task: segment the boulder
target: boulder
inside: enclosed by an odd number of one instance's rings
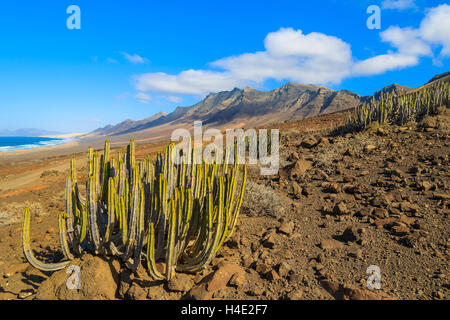
[[[301,142],[301,146],[308,149],[312,148],[318,144],[320,142],[315,139],[311,137],[309,137]]]
[[[324,250],[335,249],[344,247],[344,244],[341,242],[337,240],[333,239],[330,239],[326,240],[322,240],[321,244],[320,242],[320,247]]]
[[[194,281],[188,275],[179,273],[180,274],[176,274],[168,283],[168,286],[169,290],[174,291],[187,292],[193,287],[194,283]]]
[[[42,283],[37,292],[36,297],[37,300],[110,300],[115,299],[118,288],[120,263],[116,260],[108,260],[90,255],[86,255],[81,259],[77,259],[72,261],[67,268],[53,273],[47,280]],[[80,271],[80,289],[70,288],[67,284],[70,278],[75,279],[77,273],[67,274],[69,266],[78,266]]]
[[[281,223],[280,227],[278,228],[278,232],[288,235],[292,234],[293,230],[294,232],[295,225],[293,221],[283,221],[285,222]]]
[[[336,215],[345,215],[349,213],[349,211],[347,207],[344,202],[339,202],[341,203],[336,204],[333,210],[333,213]]]
[[[245,277],[245,270],[240,266],[235,264],[229,263],[222,263],[215,272],[212,273],[207,276],[196,286],[189,291],[189,295],[192,299],[199,300],[210,300],[216,292],[225,288],[233,276],[236,275],[236,277]]]
[[[302,177],[306,172],[307,171],[312,168],[312,162],[306,160],[300,159],[296,161],[294,165],[290,166],[289,171],[289,177],[291,180]]]
[[[148,293],[148,291],[140,286],[136,281],[134,281],[131,286],[126,295],[126,298],[130,300],[146,300]]]

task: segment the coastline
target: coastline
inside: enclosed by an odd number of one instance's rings
[[[36,138],[43,139],[47,139],[45,140],[41,140],[36,142],[32,142],[14,145],[10,145],[2,146],[0,148],[0,153],[11,151],[17,151],[34,149],[46,147],[51,147],[65,144],[73,140],[73,139],[69,138],[65,139],[61,138],[43,137],[38,137]]]
[[[60,156],[75,153],[83,151],[80,147],[82,145],[76,140],[69,140],[64,143],[58,145],[44,146],[34,148],[17,150],[6,151],[0,152],[0,165],[2,165],[13,162],[17,162],[35,160]]]
[[[70,154],[78,151],[78,147],[80,144],[80,138],[86,133],[67,133],[69,134],[50,135],[42,136],[42,138],[60,139],[57,141],[52,141],[47,144],[43,144],[16,146],[11,146],[11,150],[0,151],[0,164],[4,164],[6,162],[39,159]]]

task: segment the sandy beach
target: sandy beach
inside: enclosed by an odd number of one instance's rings
[[[59,156],[68,154],[73,153],[81,152],[81,146],[85,144],[79,144],[79,141],[69,141],[64,144],[53,146],[35,148],[22,150],[5,151],[0,153],[0,165],[5,165],[5,164],[24,161],[37,160],[45,158]]]
[[[67,134],[50,135],[46,135],[46,137],[53,138],[67,139],[71,138],[75,138],[80,137],[87,134],[88,133],[65,133]]]

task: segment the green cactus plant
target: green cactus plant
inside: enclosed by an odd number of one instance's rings
[[[173,143],[166,147],[163,152],[158,154],[154,165],[149,157],[139,161],[135,159],[135,145],[132,139],[125,153],[118,152],[116,156],[110,156],[110,143],[106,139],[104,151],[101,156],[90,147],[88,151],[88,159],[86,189],[86,198],[82,197],[79,192],[75,160],[71,160],[70,175],[66,178],[65,197],[65,212],[59,215],[59,223],[61,246],[66,261],[50,264],[41,262],[34,256],[30,247],[29,233],[30,225],[30,213],[27,208],[24,213],[23,222],[22,240],[25,257],[34,267],[46,271],[55,271],[63,268],[73,259],[87,253],[116,256],[122,260],[125,266],[134,271],[140,266],[143,258],[152,277],[156,279],[170,279],[175,271],[186,272],[196,272],[206,267],[222,245],[231,235],[236,225],[239,212],[243,200],[247,175],[246,165],[239,165],[235,158],[234,165],[220,164],[195,163],[195,149],[190,141],[187,154],[176,154]],[[159,272],[156,267],[158,261],[166,262],[166,272]],[[173,161],[175,156],[180,156],[180,164]]]
[[[442,81],[430,86],[425,87],[399,96],[395,93],[382,93],[377,100],[373,98],[370,102],[361,103],[355,110],[355,115],[346,121],[344,127],[345,131],[353,131],[366,129],[371,123],[377,121],[380,125],[389,124],[403,125],[410,121],[418,121],[424,116],[437,113],[439,107],[444,106],[449,108],[450,82],[446,81]]]

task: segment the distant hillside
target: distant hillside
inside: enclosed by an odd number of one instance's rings
[[[443,81],[450,81],[450,71],[448,72],[447,72],[436,75],[432,78],[425,84],[413,90],[415,91],[429,86],[433,86],[435,83]]]
[[[146,118],[138,121],[134,121],[130,119],[128,119],[116,125],[108,125],[102,128],[99,128],[90,133],[92,134],[108,136],[109,135],[113,135],[118,133],[123,132],[141,125],[146,125],[144,124],[149,123],[159,118],[167,115],[168,114],[164,112],[160,112],[148,118]]]
[[[57,135],[61,134],[61,132],[49,131],[40,129],[32,128],[20,128],[22,129],[12,130],[0,130],[0,136],[8,136],[29,137],[37,137],[44,136]]]
[[[428,83],[430,83],[440,80],[438,81],[446,80],[450,80],[450,71],[440,74],[437,75],[432,78]]]
[[[371,96],[364,97],[347,90],[336,91],[322,86],[308,85],[293,83],[287,83],[281,87],[270,91],[262,91],[247,87],[243,89],[236,88],[230,91],[224,91],[210,94],[195,105],[186,107],[178,107],[169,114],[161,112],[151,117],[138,121],[126,120],[114,126],[110,125],[91,132],[87,137],[100,138],[104,136],[118,136],[118,139],[136,137],[143,139],[161,139],[167,136],[174,128],[192,126],[193,121],[200,120],[206,125],[222,128],[226,127],[230,128],[254,126],[260,126],[288,121],[293,121],[325,114],[337,112],[353,108],[364,102],[379,98],[382,93],[392,93],[400,95],[416,90],[412,88],[396,84],[392,84],[376,92]],[[450,80],[450,71],[433,77],[426,86],[436,81]]]
[[[375,91],[374,97],[377,98],[382,94],[389,94],[402,95],[411,91],[415,89],[406,86],[402,86],[397,84],[393,84],[388,86],[387,86],[380,90],[376,92]]]
[[[270,91],[260,91],[247,87],[241,90],[237,88],[232,90],[209,94],[205,99],[190,107],[177,107],[172,113],[165,115],[161,113],[150,118],[138,121],[127,120],[115,126],[109,126],[96,130],[91,134],[102,135],[117,135],[126,134],[170,123],[176,124],[193,122],[195,120],[201,120],[206,124],[213,124],[222,125],[230,122],[267,124],[289,120],[296,120],[339,111],[355,107],[361,102],[361,96],[347,90],[335,91],[321,86],[288,83],[280,88]]]

